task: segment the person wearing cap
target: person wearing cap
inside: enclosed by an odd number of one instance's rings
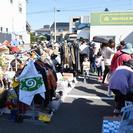
[[[133,59],[130,60],[127,60],[129,61],[123,63],[123,65],[118,67],[113,73],[110,79],[109,84],[109,88],[115,95],[115,108],[114,113],[120,113],[121,108],[124,107],[126,99],[128,101],[133,101]]]
[[[117,51],[114,55],[112,59],[110,69],[111,73],[114,72],[117,67],[122,65],[124,61],[127,61],[132,58],[133,52],[133,44],[129,43],[126,43],[124,48],[120,50]]]

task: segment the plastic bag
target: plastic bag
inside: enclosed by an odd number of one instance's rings
[[[49,123],[51,120],[51,118],[52,116],[48,114],[40,114],[38,118],[40,121]]]
[[[118,133],[133,133],[133,105],[129,105],[123,108],[122,109],[123,114],[120,126]]]

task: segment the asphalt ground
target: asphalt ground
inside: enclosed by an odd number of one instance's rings
[[[59,108],[54,114],[50,123],[43,123],[36,120],[32,120],[30,119],[26,120],[25,119],[23,123],[15,123],[12,121],[3,117],[0,117],[0,133],[101,133],[102,131],[102,125],[103,117],[106,116],[112,116],[113,108],[113,102],[112,98],[108,97],[107,94],[107,88],[101,85],[97,80],[96,76],[92,76],[88,79],[86,83],[83,82],[83,78],[81,77],[77,78],[78,82],[76,85],[66,97],[64,101]]]

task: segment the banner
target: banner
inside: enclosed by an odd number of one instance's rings
[[[103,12],[101,13],[91,13],[91,25],[93,26],[108,25],[133,25],[133,12]]]
[[[31,105],[33,99],[36,94],[40,94],[44,99],[45,97],[44,93],[46,90],[43,80],[42,75],[38,73],[34,65],[34,63],[31,59],[31,61],[29,61],[27,65],[26,65],[24,69],[18,78],[19,82],[20,80],[19,93],[19,100],[24,103],[28,105]]]

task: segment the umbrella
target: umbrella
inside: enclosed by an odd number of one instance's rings
[[[94,43],[95,42],[102,43],[108,43],[108,40],[102,37],[96,36],[94,37],[93,38]]]

